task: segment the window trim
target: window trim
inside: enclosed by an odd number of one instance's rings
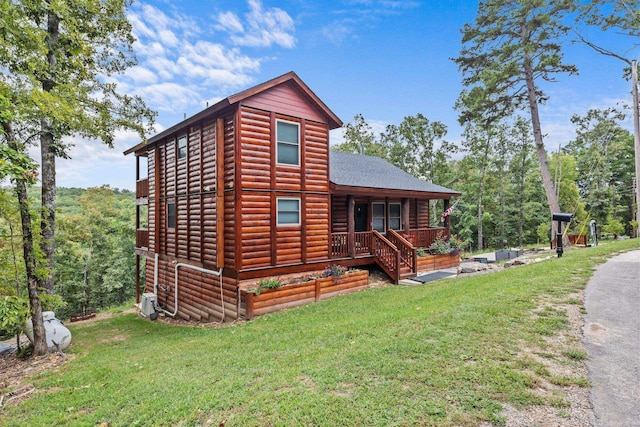
[[[175,202],[167,202],[166,215],[167,213],[167,229],[170,230],[175,230],[176,228],[177,217],[176,206]],[[173,208],[173,214],[172,216],[170,212],[172,206]],[[171,218],[173,218],[173,224],[171,224]]]
[[[395,231],[399,231],[403,229],[402,218],[402,204],[398,202],[391,202],[387,203],[387,212],[389,225],[389,229],[392,229],[390,226],[391,220],[393,218],[398,218],[399,220],[399,228],[397,229],[393,229]],[[392,205],[397,205],[399,209],[399,213],[398,217],[393,216],[392,218],[391,214],[390,209]]]
[[[302,225],[301,224],[301,217],[302,213],[301,198],[289,197],[276,197],[276,227],[298,226]],[[298,220],[297,223],[280,223],[280,211],[281,213],[280,205],[280,201],[296,201],[298,204],[298,208],[297,212],[298,216]],[[283,211],[286,212],[294,212],[292,211]]]
[[[176,139],[176,156],[178,161],[180,161],[187,158],[188,148],[188,138],[186,134],[181,136]],[[183,139],[184,141],[184,155],[181,156],[180,143]]]
[[[388,205],[384,202],[372,202],[371,205],[371,230],[375,230],[377,231],[374,227],[373,223],[375,218],[382,218],[383,220],[383,231],[378,231],[381,233],[386,233],[387,229],[387,209],[386,205]],[[382,205],[383,207],[383,211],[384,213],[382,217],[378,216],[375,215],[374,209],[374,205]]]
[[[276,164],[279,165],[295,167],[300,167],[300,162],[301,158],[300,154],[301,148],[301,144],[300,123],[288,120],[276,119],[275,131],[276,133]],[[281,144],[294,145],[287,141],[280,141],[278,137],[278,123],[284,123],[288,124],[295,125],[297,129],[297,163],[284,163],[279,161],[279,145]]]

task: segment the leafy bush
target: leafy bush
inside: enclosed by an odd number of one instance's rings
[[[416,251],[418,257],[423,257],[427,255],[427,253],[425,249],[423,248],[417,248]]]
[[[336,264],[332,264],[325,269],[322,275],[322,277],[338,277],[343,275],[347,273],[348,269],[342,266]]]
[[[24,330],[27,319],[29,316],[29,308],[27,299],[15,296],[7,296],[3,297],[0,297],[0,336],[16,336]]]
[[[464,243],[454,238],[446,239],[440,235],[439,237],[435,239],[430,248],[431,251],[436,254],[449,254],[456,255],[460,254],[462,247]]]
[[[258,287],[254,291],[254,295],[259,295],[263,289],[274,289],[278,288],[284,284],[281,279],[282,278],[276,277],[268,277],[270,278],[261,279],[258,283]]]

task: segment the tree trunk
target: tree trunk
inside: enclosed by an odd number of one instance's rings
[[[523,142],[522,153],[522,163],[519,180],[519,191],[520,197],[518,198],[519,202],[518,230],[518,247],[521,248],[523,247],[523,237],[524,215],[524,205],[525,185],[525,181],[526,173],[525,171],[527,160],[526,142]]]
[[[540,122],[535,83],[529,57],[525,54],[525,77],[527,88],[529,106],[532,126],[536,151],[539,163],[544,187],[551,214],[555,212],[560,212],[558,198],[556,197],[554,185],[552,180],[547,158],[547,153],[544,145]],[[555,222],[550,219],[555,234],[557,231],[557,226]]]
[[[56,174],[54,136],[52,130],[52,124],[48,118],[42,118],[41,123],[41,133],[40,138],[42,163],[41,167],[42,193],[42,216],[41,233],[42,237],[41,246],[46,262],[48,273],[40,282],[40,286],[50,293],[54,293],[54,263],[55,233]],[[47,77],[42,81],[43,91],[50,92],[56,84],[52,77],[57,63],[55,53],[59,37],[59,19],[55,13],[49,12],[47,16],[49,42],[47,55],[48,71]]]
[[[42,313],[42,306],[39,298],[38,283],[36,272],[36,261],[33,244],[33,238],[31,218],[29,210],[26,182],[24,178],[15,177],[16,189],[16,195],[18,200],[21,219],[21,223],[23,244],[23,256],[25,263],[25,267],[31,318],[32,318],[34,342],[34,355],[42,355],[48,353],[48,348],[46,342],[46,335]],[[16,141],[11,124],[3,121],[2,126],[5,132],[9,147],[17,151],[22,152],[20,145]]]
[[[483,241],[483,235],[482,212],[482,201],[485,175],[489,149],[489,141],[487,141],[487,146],[484,152],[484,156],[482,162],[480,181],[479,186],[479,190],[477,210],[478,219],[477,246],[479,251],[484,248]]]

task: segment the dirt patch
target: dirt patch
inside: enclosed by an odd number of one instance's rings
[[[23,358],[19,357],[15,354],[11,354],[0,356],[0,409],[5,406],[17,405],[29,398],[38,391],[32,383],[25,383],[26,379],[46,371],[57,369],[73,357],[60,353],[52,353],[44,356]]]

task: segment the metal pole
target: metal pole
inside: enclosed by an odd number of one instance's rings
[[[635,149],[635,164],[636,186],[636,203],[640,205],[640,106],[638,91],[638,67],[637,60],[632,60],[632,78],[633,86],[632,90],[633,98],[634,133]],[[638,226],[636,230],[636,237],[640,237],[640,207],[636,205],[636,219]]]

